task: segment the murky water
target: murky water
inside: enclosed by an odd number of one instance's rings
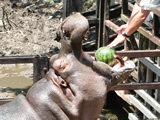
[[[32,64],[13,64],[9,65],[0,65],[0,87],[4,87],[17,88],[24,88],[32,85],[33,83],[32,74],[33,76],[33,71]]]
[[[26,77],[22,76],[14,75],[16,76],[10,76],[1,78],[0,81],[0,86],[3,87],[18,88],[25,88],[32,85],[33,81],[32,83],[32,80]]]
[[[18,64],[2,65],[1,63],[0,68],[0,93],[1,93],[0,97],[2,97],[3,95],[3,97],[7,96],[9,97],[13,97],[20,93],[24,93],[25,94],[24,90],[25,91],[29,89],[28,88],[33,84],[33,65],[31,64]]]

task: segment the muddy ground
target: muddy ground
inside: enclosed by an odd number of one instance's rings
[[[45,1],[41,2],[37,2],[32,1],[32,4],[28,5],[25,5],[29,2],[27,1],[22,0],[19,2],[15,2],[12,0],[0,0],[0,47],[0,54],[1,56],[30,55],[42,54],[51,51],[53,51],[55,47],[60,47],[60,45],[57,41],[53,40],[56,38],[56,31],[57,29],[60,25],[60,21],[62,14],[62,2],[56,3],[50,3]]]
[[[0,0],[0,56],[16,56],[33,55],[37,55],[47,53],[51,51],[52,51],[53,54],[55,48],[60,48],[60,43],[54,40],[56,37],[56,31],[60,25],[61,21],[62,11],[62,5],[63,5],[61,1],[55,3],[51,0]],[[17,93],[17,89],[21,88],[25,88],[32,85],[33,81],[32,82],[33,76],[33,64],[16,64],[6,65],[0,64],[0,92],[2,87],[5,88],[14,88]],[[1,99],[1,94],[0,97]]]

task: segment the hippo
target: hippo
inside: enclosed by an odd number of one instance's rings
[[[82,44],[88,31],[88,20],[83,16],[79,13],[76,13],[66,18],[62,24],[62,29],[61,48],[59,54],[53,55],[50,59],[50,65],[51,67],[44,77],[35,83],[28,91],[26,96],[22,95],[18,95],[15,99],[8,103],[0,106],[0,119],[3,120],[96,120],[98,117],[105,102],[106,96],[108,91],[115,85],[122,81],[126,80],[135,67],[134,63],[128,60],[124,62],[124,66],[117,66],[112,67],[102,62],[96,61],[93,59],[86,53],[82,49]],[[70,20],[73,19],[73,16],[75,16],[74,21]]]

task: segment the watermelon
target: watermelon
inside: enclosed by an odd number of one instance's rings
[[[96,50],[95,55],[96,60],[99,61],[104,62],[109,65],[112,66],[114,63],[115,65],[116,60],[114,54],[115,56],[116,52],[114,49],[105,47],[100,47],[100,48]]]

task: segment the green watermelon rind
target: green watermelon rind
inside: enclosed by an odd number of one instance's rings
[[[114,56],[116,53],[116,51],[114,49],[105,47],[103,47],[99,48],[95,53],[95,56],[96,60],[103,62],[104,62],[109,65],[112,66],[114,63],[115,65],[116,60]]]

